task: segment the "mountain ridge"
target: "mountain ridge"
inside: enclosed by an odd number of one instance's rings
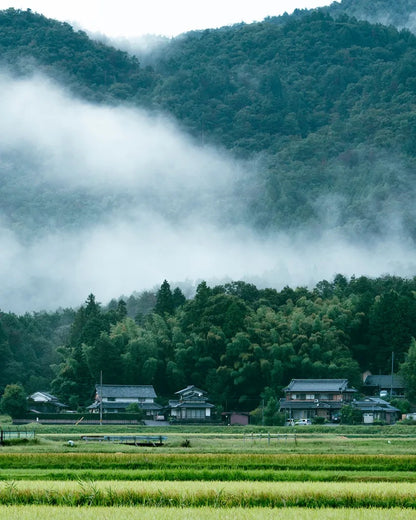
[[[243,158],[262,153],[264,164],[259,176],[266,212],[257,214],[258,204],[252,200],[248,219],[261,226],[271,221],[280,229],[304,224],[321,225],[311,202],[299,193],[296,176],[307,180],[307,173],[299,173],[299,167],[308,169],[308,183],[314,199],[337,193],[347,199],[347,206],[364,204],[356,195],[363,187],[359,180],[373,166],[368,157],[396,156],[404,172],[414,168],[414,61],[416,38],[409,33],[400,33],[392,28],[347,19],[336,21],[318,9],[299,18],[291,18],[282,26],[266,22],[245,25],[227,30],[210,30],[173,40],[170,49],[156,66],[141,68],[136,58],[92,41],[82,32],[75,33],[67,24],[55,23],[28,12],[3,12],[0,16],[2,61],[21,75],[28,69],[27,58],[37,59],[36,70],[53,75],[60,81],[65,77],[65,85],[90,101],[114,104],[126,103],[150,110],[161,110],[174,116],[181,126],[195,137],[225,148]],[[335,169],[359,183],[354,194],[348,193],[349,188],[333,179]],[[342,224],[348,233],[355,215],[350,212]],[[368,229],[376,229],[376,216],[373,212],[369,217]],[[6,18],[13,32],[13,45],[5,30]],[[304,198],[302,212],[290,200]],[[287,195],[275,197],[282,189]]]
[[[148,271],[162,269],[171,280],[257,276],[267,273],[282,286],[296,276],[305,284],[348,268],[341,266],[337,250],[362,251],[365,259],[386,247],[392,259],[373,268],[366,259],[349,268],[373,275],[388,272],[409,275],[412,271],[415,228],[416,104],[416,38],[411,32],[342,16],[335,19],[321,9],[285,17],[282,23],[271,21],[189,33],[173,40],[153,64],[142,66],[137,58],[92,40],[69,26],[26,11],[9,10],[0,13],[1,100],[0,189],[0,231],[5,250],[10,251],[10,269],[31,275],[30,280],[6,279],[5,294],[11,296],[22,283],[21,294],[37,293],[45,285],[54,301],[67,291],[71,278],[63,274],[66,260],[78,270],[96,254],[110,265],[115,261],[125,266],[119,276],[124,282],[112,290],[102,269],[108,297],[129,292],[129,276],[139,289],[138,275],[152,286],[160,279]],[[293,275],[291,260],[306,251],[313,252],[299,272]],[[161,267],[160,260],[171,254],[176,260]],[[132,264],[136,255],[143,261],[139,270]],[[54,275],[50,288],[45,261]],[[32,256],[38,260],[28,267],[23,260]],[[319,250],[326,251],[326,259],[316,257]],[[97,280],[93,271],[84,280]],[[212,262],[211,272],[200,272]],[[277,264],[284,257],[289,265]]]

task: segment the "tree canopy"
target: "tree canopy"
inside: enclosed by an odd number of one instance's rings
[[[166,397],[172,396],[177,390],[195,382],[208,391],[212,400],[225,409],[254,410],[263,398],[268,402],[281,397],[281,390],[294,378],[347,378],[352,386],[361,388],[363,372],[390,373],[392,354],[394,350],[395,372],[400,368],[408,384],[409,399],[413,401],[412,362],[416,322],[412,317],[416,311],[416,280],[389,276],[373,279],[365,277],[350,278],[337,274],[332,281],[323,280],[313,288],[260,289],[249,283],[238,281],[210,287],[205,281],[199,284],[193,297],[186,300],[179,306],[171,305],[173,294],[166,279],[155,295],[153,308],[145,314],[136,314],[136,306],[129,307],[123,300],[104,306],[99,304],[94,295],[89,295],[84,305],[75,311],[65,311],[65,315],[41,313],[21,317],[3,313],[0,317],[1,344],[7,360],[1,373],[3,387],[21,380],[26,391],[49,390],[74,409],[82,408],[92,402],[96,385],[102,372],[104,382],[111,384],[153,384],[157,394]],[[169,303],[168,311],[156,303],[167,295]],[[62,334],[62,320],[68,320],[68,324]],[[44,357],[40,356],[37,346],[42,346]],[[44,336],[50,339],[48,343],[39,341]],[[19,336],[28,339],[21,344]]]

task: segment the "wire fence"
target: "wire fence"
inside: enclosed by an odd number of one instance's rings
[[[254,433],[244,434],[244,443],[250,443],[254,444],[256,442],[266,442],[269,446],[273,442],[292,442],[297,443],[296,433],[290,433],[276,434],[268,432],[269,433]]]
[[[0,428],[0,444],[4,444],[4,442],[11,440],[20,439],[24,439],[31,440],[35,439],[36,434],[34,430],[20,429],[6,429]]]

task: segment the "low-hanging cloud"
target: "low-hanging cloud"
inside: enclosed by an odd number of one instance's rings
[[[53,183],[65,183],[71,186],[96,189],[98,184],[102,188],[121,189],[154,187],[162,191],[168,189],[208,190],[214,185],[216,189],[227,186],[237,169],[236,164],[212,149],[199,147],[177,129],[168,118],[121,106],[116,107],[91,104],[74,99],[58,87],[39,75],[31,79],[15,80],[3,75],[0,79],[0,109],[1,117],[0,122],[1,148],[19,148],[32,150],[43,163],[39,173],[46,180]]]
[[[375,275],[389,272],[409,276],[415,272],[416,254],[406,241],[386,237],[368,246],[354,244],[330,230],[314,237],[304,230],[293,233],[262,233],[250,226],[245,218],[245,205],[255,191],[250,184],[255,175],[255,165],[241,163],[225,152],[200,144],[182,132],[172,120],[160,114],[152,114],[132,107],[95,105],[74,98],[60,87],[41,76],[17,80],[4,73],[0,77],[0,175],[3,180],[13,178],[19,188],[19,176],[23,175],[26,183],[36,185],[35,196],[39,198],[38,211],[43,211],[42,198],[62,189],[83,194],[87,202],[116,197],[117,206],[78,226],[67,227],[60,219],[60,209],[53,216],[55,226],[35,229],[30,221],[17,221],[3,192],[0,219],[0,309],[19,312],[79,305],[92,291],[102,303],[120,295],[151,288],[164,281],[244,279],[260,286],[311,285],[324,278],[331,278],[335,273]],[[22,233],[22,227],[32,231]]]

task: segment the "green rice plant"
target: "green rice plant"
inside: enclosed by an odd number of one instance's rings
[[[301,470],[315,471],[319,470],[336,471],[416,471],[416,455],[349,455],[339,454],[335,455],[276,454],[201,454],[129,453],[76,453],[0,453],[0,470],[11,469],[70,469],[147,470],[167,469],[194,470],[255,470],[264,471]]]
[[[376,507],[383,508],[391,508],[395,507],[416,509],[416,484],[403,483],[399,486],[391,483],[317,483],[303,482],[295,483],[227,482],[159,482],[124,482],[118,481],[90,483],[74,482],[21,481],[13,483],[12,490],[7,482],[0,485],[0,505],[23,505],[102,506],[203,507],[223,508],[238,507],[261,507],[346,508]]]
[[[369,471],[306,470],[240,469],[236,468],[230,469],[191,468],[143,469],[134,470],[124,469],[52,469],[22,469],[14,469],[0,470],[0,481],[21,480],[40,480],[105,481],[116,480],[133,481],[138,480],[149,481],[154,480],[163,481],[167,480],[184,481],[245,481],[282,482],[286,481],[335,482],[416,482],[416,472],[378,471]]]

